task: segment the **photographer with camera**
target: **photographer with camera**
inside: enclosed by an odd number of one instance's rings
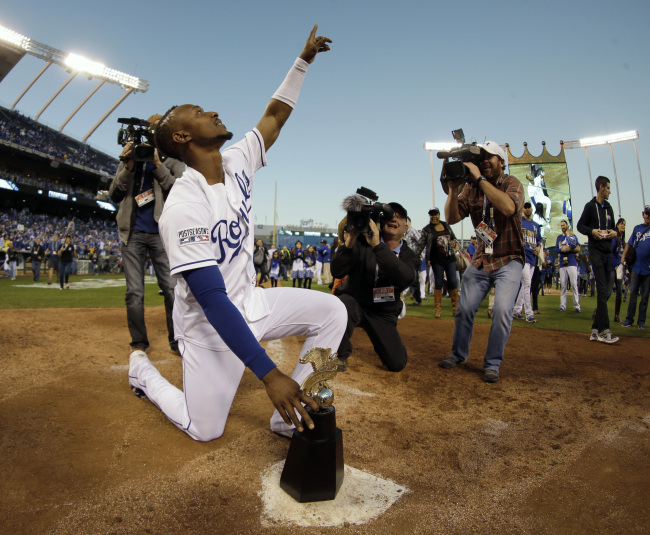
[[[453,225],[470,215],[478,239],[478,246],[471,263],[464,273],[455,325],[451,354],[438,365],[449,370],[467,361],[473,330],[474,318],[479,306],[492,287],[496,289],[492,324],[484,360],[484,381],[491,383],[499,381],[499,371],[513,319],[511,314],[519,289],[525,257],[521,218],[524,199],[523,185],[516,177],[505,174],[505,152],[496,142],[489,141],[482,145],[473,145],[473,153],[468,159],[461,159],[462,166],[449,167],[446,160],[443,169],[443,188],[448,195],[445,207],[446,221]],[[459,194],[459,189],[462,182],[467,183]],[[476,155],[476,147],[481,149]]]
[[[365,199],[357,195],[346,198],[342,206],[348,211],[345,243],[338,248],[331,261],[331,273],[336,278],[347,277],[344,284],[336,289],[336,294],[345,305],[348,313],[347,327],[338,350],[338,358],[343,362],[339,366],[340,371],[347,369],[347,360],[352,352],[353,347],[350,339],[357,325],[364,328],[383,364],[391,371],[398,372],[405,368],[408,356],[397,329],[397,321],[404,307],[399,295],[416,280],[420,259],[402,240],[406,229],[407,211],[399,204],[394,202],[386,204],[366,204]],[[358,192],[370,193],[376,198],[373,192],[361,188]]]
[[[172,351],[178,352],[178,345],[174,337],[172,314],[175,284],[172,280],[168,260],[159,235],[158,224],[165,200],[177,177],[181,176],[186,166],[176,159],[167,158],[163,161],[153,143],[153,129],[162,116],[157,114],[150,117],[146,122],[136,119],[119,119],[129,126],[120,130],[119,142],[124,145],[117,171],[109,189],[111,201],[119,206],[116,218],[118,227],[126,284],[126,296],[127,322],[131,337],[130,347],[145,350],[149,347],[144,314],[144,267],[148,256],[152,261],[160,288],[164,296],[169,344]],[[138,126],[147,128],[134,128],[133,123]]]

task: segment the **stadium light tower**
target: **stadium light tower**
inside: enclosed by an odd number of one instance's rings
[[[586,138],[575,141],[564,142],[564,149],[584,148],[586,153],[589,173],[589,178],[592,196],[594,195],[593,185],[589,160],[588,148],[594,146],[609,145],[611,155],[614,169],[614,175],[616,187],[619,219],[621,216],[621,209],[619,189],[616,169],[613,152],[612,144],[627,141],[633,141],[641,186],[642,202],[645,207],[645,197],[641,171],[636,144],[636,139],[640,138],[637,130]]]
[[[11,107],[12,111],[25,94],[51,65],[55,64],[73,73],[68,79],[48,101],[35,117],[36,121],[49,105],[74,78],[77,74],[82,73],[92,78],[97,78],[101,80],[99,84],[77,107],[61,126],[59,132],[105,82],[118,85],[126,91],[120,98],[91,129],[83,139],[84,143],[99,126],[124,100],[130,94],[136,92],[147,92],[149,85],[147,81],[108,67],[99,62],[94,61],[77,54],[64,52],[33,40],[10,29],[0,25],[0,48],[10,49],[14,54],[13,62],[9,66],[8,72],[25,54],[29,54],[47,62],[45,66],[22,92]]]
[[[433,158],[433,151],[448,151],[452,149],[460,146],[460,143],[452,142],[425,142],[423,146],[425,150],[429,151],[430,159],[431,172],[432,186],[432,206],[435,207],[436,206],[435,197],[435,180]]]

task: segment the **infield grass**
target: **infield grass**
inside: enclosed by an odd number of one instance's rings
[[[591,331],[592,319],[592,314],[596,306],[596,297],[580,297],[581,313],[576,313],[573,308],[571,295],[567,296],[567,310],[563,312],[556,311],[560,304],[560,291],[553,289],[551,295],[538,296],[538,305],[541,313],[536,316],[537,323],[528,323],[524,320],[513,320],[513,328],[538,329],[544,329],[577,333],[589,335]],[[614,314],[614,297],[608,301],[610,324],[611,331],[618,336],[632,336],[650,338],[650,326],[643,330],[639,330],[635,324],[628,328],[623,328],[620,323],[613,322]],[[426,301],[422,301],[422,306],[418,307],[407,306],[407,316],[416,317],[434,320],[435,310],[433,297],[431,294]],[[491,324],[491,319],[487,317],[488,297],[482,303],[475,317],[475,323],[484,324]],[[452,320],[450,298],[444,298],[442,302],[442,320]],[[620,313],[622,321],[627,311],[627,302],[623,302]],[[329,287],[311,284],[313,288],[329,292]],[[407,305],[413,302],[409,296],[406,300]],[[637,311],[638,307],[640,299],[637,299]]]
[[[0,279],[0,309],[78,308],[117,308],[125,306],[125,281],[123,275],[76,275],[70,277],[70,290],[59,290],[58,281],[53,281],[52,285],[47,285],[47,275],[37,283],[28,276],[20,276],[14,281],[4,278]],[[591,317],[596,305],[596,297],[584,297],[580,300],[582,313],[574,313],[571,296],[567,300],[568,307],[566,312],[558,312],[560,297],[559,290],[553,289],[550,295],[539,296],[538,301],[540,314],[536,316],[538,323],[530,324],[522,320],[514,320],[513,328],[536,329],[544,329],[577,333],[588,335],[591,329]],[[629,328],[623,328],[620,323],[614,323],[614,298],[608,301],[611,331],[620,336],[632,336],[650,338],[650,328],[640,331],[636,325]],[[147,275],[145,279],[145,307],[163,306],[163,297],[158,294],[158,286],[155,278]],[[433,296],[427,296],[429,300],[423,301],[420,307],[407,307],[407,316],[434,320],[434,307]],[[486,324],[492,322],[487,316],[487,297],[477,312],[475,322]],[[442,305],[442,320],[452,320],[450,299],[444,298]],[[311,289],[331,293],[327,286],[313,283]],[[621,318],[625,317],[628,302],[623,302],[621,310]],[[414,302],[407,297],[406,304]]]
[[[60,290],[59,280],[53,280],[51,285],[48,285],[47,276],[41,277],[39,282],[34,282],[30,276],[18,277],[14,282],[6,278],[0,279],[0,309],[78,308],[104,308],[125,307],[125,293],[126,287],[124,275],[75,275],[70,277],[70,290]],[[145,307],[163,305],[163,297],[157,294],[159,289],[155,277],[145,276]]]

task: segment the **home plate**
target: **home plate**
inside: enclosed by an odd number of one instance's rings
[[[281,461],[271,466],[262,476],[262,489],[259,493],[263,502],[263,512],[261,522],[264,527],[272,527],[278,524],[294,524],[298,526],[313,527],[336,526],[347,524],[364,524],[379,516],[409,490],[404,486],[346,465],[344,469],[344,479],[338,494],[334,500],[306,503],[300,503],[295,500],[280,487],[280,480],[285,461]]]

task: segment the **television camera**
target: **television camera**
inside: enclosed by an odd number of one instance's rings
[[[443,165],[442,181],[466,181],[469,171],[463,162],[471,162],[479,166],[484,157],[481,154],[481,148],[475,141],[470,144],[465,143],[465,137],[462,129],[451,131],[455,141],[461,145],[448,151],[442,151],[437,153],[438,158],[447,160]]]
[[[345,227],[346,232],[353,232],[365,234],[370,232],[369,223],[371,219],[379,226],[383,222],[390,221],[396,215],[393,209],[390,205],[378,202],[378,195],[373,191],[364,187],[357,188],[356,195],[348,196],[343,202],[343,208],[347,210],[347,223]]]
[[[145,120],[132,117],[130,118],[118,118],[117,122],[123,125],[118,132],[117,143],[122,146],[126,146],[129,142],[133,144],[133,149],[132,153],[133,159],[137,162],[153,161],[155,148],[154,141],[154,131],[149,122]]]

